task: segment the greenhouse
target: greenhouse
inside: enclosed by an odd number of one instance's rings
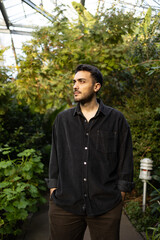
[[[48,211],[51,197],[59,203],[66,196],[66,205],[62,207],[68,210],[69,200],[73,199],[75,189],[77,199],[72,211],[77,207],[80,200],[79,193],[83,192],[84,214],[87,218],[95,207],[98,213],[109,210],[103,201],[108,194],[100,192],[109,184],[115,185],[108,196],[113,204],[114,199],[112,194],[116,189],[123,201],[123,209],[120,228],[120,240],[156,240],[160,239],[160,110],[160,3],[156,0],[75,0],[0,0],[0,7],[0,172],[0,240],[37,240],[49,238],[49,226]],[[134,173],[130,182],[134,182],[129,191],[121,186],[127,181],[127,170],[121,174],[120,170],[124,162],[119,160],[120,153],[125,156],[119,146],[124,146],[127,154],[133,148]],[[103,133],[100,128],[103,124],[96,126],[98,120],[104,113],[101,108],[102,102],[106,108],[121,114],[116,130],[106,125]],[[57,158],[57,164],[53,168],[58,176],[54,181],[55,186],[49,186],[53,191],[49,196],[48,182],[48,173],[52,164],[51,160],[53,152]],[[87,66],[94,66],[102,74],[103,85],[87,70],[78,70],[77,66]],[[87,82],[90,77],[94,80],[90,88],[93,92],[87,98],[80,100]],[[95,234],[88,224],[84,236],[83,240],[97,239]],[[75,108],[74,118],[79,117],[81,125],[75,125],[72,118],[68,120],[65,116]],[[65,178],[67,192],[71,188],[72,193],[64,196],[60,190],[61,185]],[[94,106],[96,111],[83,110],[92,99],[96,100]],[[60,166],[62,155],[66,170],[61,176]],[[76,178],[80,177],[84,182],[78,185],[78,191],[75,187]],[[98,178],[105,185],[95,185]],[[97,192],[94,197],[91,193],[94,188]],[[132,168],[131,157],[127,163]],[[93,183],[89,176],[96,177]],[[97,174],[101,166],[102,173]],[[118,182],[110,183],[111,179]],[[84,128],[86,132],[82,137]],[[80,146],[84,151],[83,155]]]

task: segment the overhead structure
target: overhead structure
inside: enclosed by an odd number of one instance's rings
[[[11,33],[12,33],[12,29],[11,31],[10,28],[11,22],[10,24],[9,20],[6,10],[2,1],[0,1],[0,7],[4,20],[8,30],[9,30],[11,38],[12,48],[13,50],[16,63],[17,65],[17,57],[16,53],[13,39]]]
[[[28,19],[33,16],[37,14],[38,19],[40,15],[44,17],[48,21],[53,21],[52,13],[49,11],[52,10],[57,6],[57,0],[0,0],[0,9],[6,26],[9,31],[9,28],[12,34],[29,35],[32,31],[33,27],[33,25],[39,25],[37,22],[37,24],[32,21],[30,25],[29,27]],[[147,8],[151,6],[156,12],[160,11],[160,4],[158,0],[145,0],[141,1],[133,0],[132,2],[128,0],[103,0],[104,3],[108,5],[117,4],[121,7],[130,9],[131,8],[143,8],[143,9]],[[86,7],[89,12],[92,4],[92,0],[79,0],[80,3]],[[67,4],[72,2],[72,0],[65,0],[67,1],[58,0],[58,4],[63,4],[61,3]],[[0,32],[5,32],[5,26],[2,25],[1,20],[0,22]],[[15,23],[20,22],[20,25]],[[97,0],[97,4],[98,4],[98,0]],[[50,7],[51,5],[52,3],[52,7]],[[24,24],[24,20],[25,18],[25,22]]]
[[[10,38],[14,55],[15,60],[17,64],[17,61],[16,50],[14,38],[13,36],[16,34],[23,36],[23,35],[30,36],[33,30],[36,26],[39,26],[40,22],[38,20],[42,15],[41,20],[41,25],[48,25],[48,22],[52,22],[53,20],[51,13],[50,13],[44,9],[42,0],[32,0],[34,1],[26,0],[0,0],[0,33],[6,34],[10,34]],[[45,0],[45,5],[47,2],[49,6],[50,0]],[[52,9],[55,7],[54,3],[52,3]],[[35,18],[36,18],[37,22],[35,20],[31,20]]]
[[[0,45],[5,46],[11,45],[14,53],[14,58],[16,61],[16,52],[21,51],[21,43],[26,41],[30,38],[33,31],[37,26],[47,26],[53,22],[53,11],[57,5],[65,4],[71,6],[71,2],[74,0],[64,0],[66,1],[60,0],[0,0]],[[103,2],[105,7],[110,8],[114,3],[119,9],[123,8],[128,10],[139,9],[146,9],[151,6],[155,14],[156,15],[160,10],[160,5],[159,0],[133,0],[132,2],[129,0],[85,0],[77,0],[83,5],[84,5],[87,10],[94,14],[97,8],[97,4]],[[67,17],[69,17],[74,12],[71,12],[75,10],[69,7]],[[92,12],[93,8],[95,10]]]
[[[53,19],[49,14],[49,13],[43,10],[39,7],[35,5],[32,1],[28,0],[22,0],[23,2],[27,4],[32,8],[41,14],[48,19],[48,20],[53,21]],[[43,6],[43,4],[40,5]]]
[[[9,21],[6,10],[2,1],[0,1],[0,8],[5,22],[8,29],[9,29],[10,23],[9,25]]]
[[[39,6],[32,2],[34,1],[26,0],[13,0],[11,6],[11,0],[6,0],[4,1],[0,0],[0,9],[4,19],[7,29],[10,29],[11,32],[13,34],[30,34],[30,32],[25,30],[29,27],[25,25],[27,24],[16,25],[16,23],[14,22],[20,21],[24,19],[26,19],[31,15],[38,13],[50,21],[53,21],[51,14],[44,10],[42,1],[39,1]],[[27,5],[35,11],[32,11],[32,12],[24,7],[23,3],[27,4]],[[22,30],[19,31],[13,30],[9,27],[21,28],[19,29],[23,28],[23,32]],[[8,17],[8,13],[12,13],[12,15],[9,15],[9,17]],[[14,11],[15,13],[15,15],[13,15]],[[31,27],[30,25],[30,28],[33,28],[33,26]],[[0,29],[1,31],[2,29],[0,27]],[[34,24],[35,23],[31,24],[34,25]],[[27,9],[27,13],[26,11]],[[0,26],[1,27],[2,27],[1,25]]]

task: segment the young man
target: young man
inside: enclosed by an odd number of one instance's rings
[[[77,67],[75,76],[73,81],[74,99],[78,104],[75,108],[69,109],[62,112],[58,115],[53,125],[52,140],[52,147],[49,168],[49,179],[47,180],[50,191],[49,217],[50,231],[50,240],[82,240],[87,224],[89,228],[92,240],[119,240],[119,230],[122,208],[122,202],[125,196],[125,192],[130,192],[133,187],[133,171],[132,144],[129,126],[122,113],[110,107],[104,105],[101,100],[97,100],[97,93],[100,89],[102,85],[103,79],[101,72],[95,67],[87,64],[82,64]]]

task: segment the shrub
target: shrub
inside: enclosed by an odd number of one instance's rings
[[[151,211],[149,207],[146,208],[146,212],[144,213],[143,214],[142,209],[139,202],[135,201],[131,201],[127,203],[125,207],[126,212],[130,220],[137,230],[139,232],[145,232],[148,227],[149,226],[153,226],[156,220],[152,214],[151,215]]]
[[[41,191],[45,191],[44,182],[41,178],[41,174],[43,173],[43,165],[41,162],[41,156],[36,153],[34,149],[27,149],[17,155],[17,158],[13,160],[10,159],[9,155],[11,148],[6,146],[6,147],[0,149],[4,157],[0,162],[0,216],[0,239],[10,239],[11,235],[18,235],[21,231],[19,227],[21,222],[25,220],[31,212],[35,212],[39,204],[37,203],[42,203],[46,200],[41,196]],[[9,157],[6,160],[6,154]]]

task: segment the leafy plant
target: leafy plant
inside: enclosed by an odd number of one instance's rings
[[[126,204],[125,209],[132,223],[136,228],[138,231],[142,232],[146,232],[146,236],[147,240],[158,240],[160,236],[160,223],[159,225],[160,217],[160,189],[153,186],[148,180],[148,184],[154,189],[150,195],[152,198],[150,201],[151,204],[146,208],[146,212],[144,214],[142,211],[140,204],[140,202],[134,201],[132,201]],[[154,171],[153,179],[157,182],[158,182],[157,186],[159,187],[160,179],[160,167]]]
[[[43,173],[43,165],[41,162],[41,156],[36,153],[34,149],[27,149],[22,152],[18,154],[16,159],[11,160],[9,154],[12,148],[6,146],[0,149],[4,157],[0,162],[0,216],[1,214],[0,223],[1,226],[0,231],[0,238],[10,239],[10,235],[16,235],[20,233],[20,229],[19,224],[27,218],[28,214],[37,210],[39,204],[45,202],[45,199],[41,196],[41,191],[45,191],[44,182],[41,178],[41,174]],[[6,160],[5,156],[9,156]]]
[[[150,238],[150,235],[149,235],[147,230],[146,235],[146,239],[149,240],[159,240],[160,238],[160,224],[157,224],[157,227],[151,227],[153,228],[149,227],[151,228],[147,228],[152,231],[152,235]]]
[[[144,213],[143,214],[142,209],[140,203],[137,201],[133,201],[133,200],[129,202],[128,202],[125,207],[125,210],[130,220],[137,230],[137,231],[141,232],[145,232],[148,227],[149,226],[153,225],[156,221],[154,217],[151,213],[151,211],[149,207],[146,208],[146,212]]]
[[[23,47],[23,55],[19,60],[19,73],[15,82],[17,89],[17,97],[18,101],[27,104],[30,108],[36,112],[44,113],[47,109],[56,108],[60,108],[63,104],[67,104],[69,107],[73,107],[72,81],[75,68],[78,64],[85,63],[96,65],[102,72],[105,77],[114,70],[116,71],[120,70],[128,65],[125,59],[128,46],[124,45],[124,36],[129,36],[133,33],[134,23],[134,18],[132,13],[125,14],[121,11],[115,10],[114,8],[107,13],[104,11],[94,16],[84,9],[83,5],[73,2],[73,6],[77,12],[78,17],[74,21],[70,21],[65,17],[64,12],[60,7],[55,9],[53,25],[38,29],[34,32],[32,40],[30,42],[26,42]]]
[[[149,195],[153,198],[149,201],[152,203],[150,207],[152,208],[151,213],[156,217],[157,221],[154,227],[149,227],[147,233],[146,231],[147,240],[158,240],[160,237],[160,205],[160,188],[157,188],[154,186],[148,181],[148,184],[155,190]],[[153,179],[157,181],[159,187],[160,181],[160,167],[154,171]],[[151,235],[151,239],[150,237]]]
[[[151,204],[152,212],[154,215],[156,212],[160,213],[160,187],[159,189],[160,183],[160,167],[157,167],[159,168],[154,171],[154,175],[151,177],[155,180],[157,181],[155,182],[158,182],[157,186],[158,186],[157,188],[154,186],[148,181],[148,184],[154,189],[152,193],[149,195],[153,198],[149,201],[153,204]]]

